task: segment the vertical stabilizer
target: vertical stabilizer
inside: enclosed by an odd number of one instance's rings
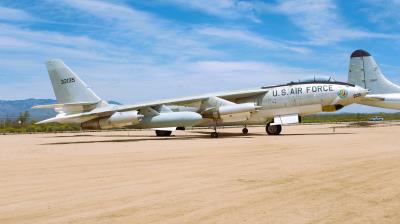
[[[53,59],[46,62],[47,69],[50,77],[55,95],[58,103],[62,104],[85,103],[97,103],[102,100],[80,79],[62,60],[57,59]]]
[[[350,61],[348,78],[348,82],[359,86],[369,90],[371,94],[400,93],[400,86],[397,85],[388,80],[383,74],[374,59],[367,51],[363,50],[355,50],[351,55]]]

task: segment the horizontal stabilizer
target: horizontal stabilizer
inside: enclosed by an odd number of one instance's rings
[[[36,123],[36,124],[55,123],[81,123],[86,121],[91,120],[98,117],[97,115],[87,116],[83,116],[80,114],[72,114],[74,115],[70,115],[58,116],[41,121]]]
[[[39,105],[34,106],[31,108],[36,109],[52,109],[65,107],[72,106],[70,107],[77,106],[85,106],[97,104],[97,102],[76,102],[78,103],[73,103],[57,104]]]

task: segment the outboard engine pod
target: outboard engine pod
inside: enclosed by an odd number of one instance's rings
[[[140,122],[140,127],[143,128],[152,128],[173,127],[189,127],[197,125],[198,123],[202,121],[202,117],[200,114],[193,112],[170,112],[168,113],[161,113],[157,115],[153,116],[145,116]]]
[[[112,115],[109,117],[98,118],[93,120],[88,121],[81,124],[82,129],[103,129],[118,128],[130,125],[135,125],[139,123],[143,116],[143,115],[138,114],[138,111],[129,111],[125,112],[116,112]]]

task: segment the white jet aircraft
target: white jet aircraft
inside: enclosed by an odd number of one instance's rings
[[[364,50],[356,50],[351,54],[348,77],[348,82],[366,89],[369,90],[369,93],[359,101],[360,104],[391,109],[400,109],[400,86],[397,85],[388,80],[383,74],[371,54]]]
[[[75,73],[60,60],[54,59],[46,63],[53,88],[58,104],[37,106],[33,108],[53,108],[58,112],[58,116],[39,122],[39,124],[54,122],[63,123],[79,123],[83,129],[104,129],[125,127],[138,129],[151,128],[156,129],[156,136],[169,136],[174,129],[179,128],[198,126],[215,128],[210,137],[218,137],[217,127],[237,125],[244,126],[242,133],[248,134],[247,125],[256,124],[266,125],[266,132],[270,135],[279,135],[282,129],[282,125],[300,122],[303,115],[325,112],[336,111],[347,105],[354,103],[367,94],[367,90],[349,83],[338,82],[330,78],[319,78],[315,77],[282,85],[262,87],[257,89],[210,94],[201,96],[164,100],[154,102],[130,105],[111,105],[97,96]]]

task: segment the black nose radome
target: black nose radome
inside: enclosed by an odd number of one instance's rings
[[[367,51],[360,49],[355,51],[351,54],[351,58],[356,57],[362,57],[371,56],[370,53],[367,52]]]

